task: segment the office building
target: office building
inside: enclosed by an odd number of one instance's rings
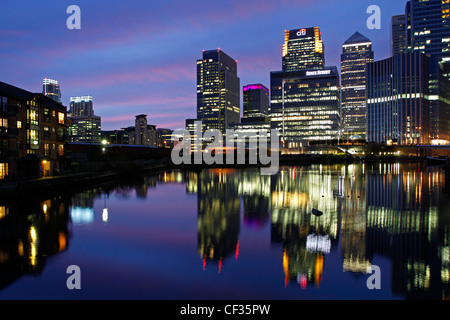
[[[69,118],[71,122],[70,129],[69,127],[70,142],[76,143],[99,144],[101,143],[101,117],[95,115],[93,107],[93,100],[92,96],[70,97],[70,109]]]
[[[57,102],[61,104],[62,103],[61,92],[59,84],[57,80],[54,80],[46,78],[43,81],[43,91],[42,93],[46,96]]]
[[[430,106],[430,134],[432,141],[436,141],[450,143],[450,120],[447,109],[448,109],[450,96],[446,95],[446,90],[440,88],[441,84],[441,63],[450,58],[450,1],[444,0],[431,0],[425,1],[413,0],[407,2],[405,13],[407,20],[407,45],[410,52],[420,52],[425,54],[430,57],[430,73],[429,84]]]
[[[218,129],[224,134],[231,124],[239,122],[240,116],[240,80],[237,74],[237,61],[233,59],[220,49],[203,52],[202,59],[197,61],[197,120],[202,121],[205,130],[212,129]]]
[[[407,53],[408,51],[406,38],[407,36],[407,24],[406,15],[404,14],[402,15],[397,15],[392,17],[391,22],[391,38],[392,56],[399,54]]]
[[[0,180],[17,178],[50,176],[55,174],[65,166],[65,150],[64,146],[66,138],[67,108],[54,100],[40,93],[32,93],[0,81]]]
[[[341,82],[342,104],[342,120],[343,140],[352,141],[364,141],[366,137],[366,77],[367,63],[373,62],[374,56],[372,49],[372,42],[361,34],[357,32],[344,42],[341,58]]]
[[[70,119],[72,123],[69,130],[70,134],[70,141],[74,143],[95,144],[101,144],[101,117],[93,115],[94,116],[71,116]]]
[[[70,115],[73,116],[92,116],[94,115],[93,104],[93,100],[92,96],[82,96],[78,97],[71,97],[70,100]]]
[[[340,81],[337,67],[327,67],[322,69],[314,70],[291,71],[287,72],[281,71],[271,72],[271,128],[279,131],[283,148],[303,148],[312,143],[326,143],[338,139],[341,118],[340,109]]]
[[[244,118],[261,117],[268,116],[269,104],[270,104],[269,89],[261,84],[251,84],[243,87],[243,114]]]
[[[408,145],[416,145],[429,143],[429,90],[428,86],[429,74],[429,58],[420,52],[397,55],[390,58],[368,64],[367,81],[367,141],[370,143]]]
[[[406,11],[406,15],[408,18],[408,27],[410,31],[408,40],[411,51],[418,51],[424,53],[429,56],[433,56],[439,58],[450,56],[450,2],[446,0],[429,0],[425,1],[419,0],[413,0],[407,2]]]
[[[285,30],[285,42],[283,46],[282,69],[284,71],[295,71],[309,69],[322,69],[325,65],[324,45],[322,39],[321,33],[318,27],[306,28],[290,30]]]
[[[270,96],[268,88],[261,84],[251,84],[243,87],[243,117],[240,122],[232,125],[232,129],[236,130],[235,141],[240,142],[238,139],[238,135],[245,136],[244,141],[253,142],[257,144],[262,138],[262,133],[267,134],[266,145],[269,146],[270,142],[270,135],[271,125],[269,115]]]

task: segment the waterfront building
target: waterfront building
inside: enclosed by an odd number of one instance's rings
[[[42,93],[46,96],[57,102],[61,104],[62,102],[61,92],[59,84],[57,80],[56,80],[45,78],[43,81],[43,89]]]
[[[367,81],[367,141],[371,143],[407,145],[429,144],[429,93],[428,89],[429,69],[429,58],[420,52],[405,54],[397,55],[390,58],[368,64]]]
[[[441,63],[445,63],[450,57],[450,2],[446,0],[431,0],[425,1],[413,0],[407,2],[405,13],[407,20],[407,46],[410,52],[420,52],[426,54],[430,59],[430,73],[429,84],[430,106],[430,134],[432,142],[443,143],[447,144],[450,143],[450,119],[448,111],[450,97],[447,93],[447,89],[441,89],[440,86],[446,86],[441,75]]]
[[[94,116],[70,116],[71,123],[70,130],[70,141],[74,143],[99,144],[101,143],[101,117],[93,115]]]
[[[67,115],[67,108],[54,100],[41,93],[33,93],[0,81],[0,180],[7,178],[38,177],[53,175],[63,168],[65,161],[65,150]]]
[[[271,128],[279,131],[283,148],[298,149],[303,148],[311,144],[320,143],[326,144],[338,139],[341,118],[340,107],[340,82],[337,67],[326,67],[322,69],[308,70],[271,72]]]
[[[372,42],[357,31],[348,39],[344,43],[342,47],[341,64],[341,85],[342,107],[342,120],[343,140],[353,140],[365,141],[366,135],[366,77],[367,63],[374,61],[374,54],[372,50]]]
[[[197,61],[197,119],[202,122],[204,126],[203,130],[216,129],[220,130],[222,134],[225,134],[226,129],[230,128],[230,124],[239,122],[240,116],[240,80],[237,74],[237,61],[232,58],[220,49],[217,50],[203,51],[202,59]]]

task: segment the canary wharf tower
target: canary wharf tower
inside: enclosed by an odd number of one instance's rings
[[[324,54],[324,47],[318,26],[312,28],[302,28],[291,30],[285,32],[285,43],[283,47],[282,70],[271,72],[271,97],[270,116],[272,129],[279,131],[283,148],[299,150],[314,144],[327,144],[334,140],[338,139],[340,124],[340,84],[338,71],[336,67],[325,67]]]
[[[240,80],[237,75],[237,61],[233,59],[220,49],[215,50],[203,51],[203,58],[197,61],[197,120],[202,122],[203,128],[203,132],[210,129],[218,129],[224,134],[231,124],[240,122]]]

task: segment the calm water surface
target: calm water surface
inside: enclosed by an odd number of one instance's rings
[[[284,299],[449,299],[450,196],[445,187],[445,173],[439,168],[400,164],[371,165],[324,165],[285,167],[276,176],[261,176],[258,169],[234,170],[216,169],[196,172],[168,171],[133,181],[51,198],[0,203],[0,299]],[[81,271],[81,290],[67,290],[67,266],[78,265]],[[366,271],[373,266],[379,266],[381,290],[369,290],[367,285],[370,275]],[[312,215],[313,209],[321,211],[323,216]]]

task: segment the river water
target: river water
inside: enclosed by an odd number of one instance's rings
[[[450,263],[450,195],[445,183],[445,172],[439,167],[395,163],[391,164],[316,165],[282,167],[276,176],[263,176],[258,169],[211,169],[199,171],[168,170],[142,178],[42,199],[35,198],[30,195],[19,201],[0,203],[0,299],[126,299],[177,300],[256,299],[287,300],[357,299],[370,300],[425,299],[449,299]],[[68,282],[80,284],[80,289],[69,289]],[[78,266],[78,272],[68,271],[68,266]]]

